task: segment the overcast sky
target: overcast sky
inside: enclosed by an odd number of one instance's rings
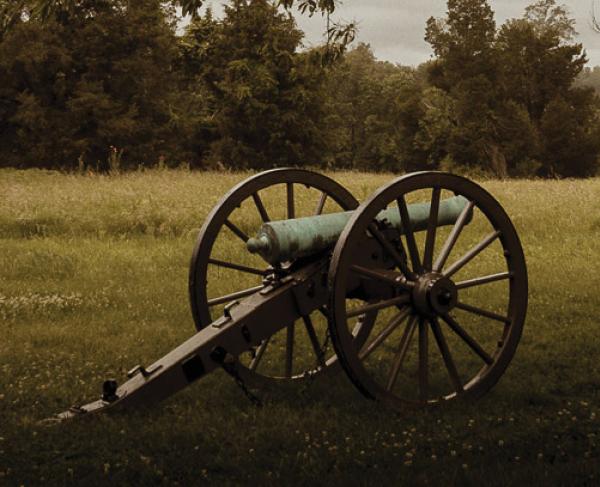
[[[348,21],[357,21],[359,26],[358,40],[370,44],[377,58],[406,65],[417,65],[431,57],[431,47],[423,40],[426,20],[431,16],[444,18],[446,10],[446,0],[345,0],[335,12],[334,19]],[[576,29],[579,33],[577,41],[582,43],[587,53],[590,66],[600,65],[600,34],[592,29],[590,20],[593,2],[596,2],[597,17],[600,17],[600,0],[572,0],[563,2],[570,11],[570,16],[576,20]],[[495,13],[495,19],[498,26],[508,19],[521,17],[526,7],[534,1],[506,0],[488,0]],[[306,32],[306,43],[318,43],[324,30],[325,20],[319,16],[311,18],[297,15],[298,25]]]
[[[446,9],[446,0],[344,0],[336,10],[332,20],[355,21],[359,24],[358,41],[369,43],[378,59],[406,65],[417,65],[431,57],[431,47],[423,40],[426,21],[430,16],[444,17]],[[576,20],[576,29],[579,33],[577,41],[582,43],[586,51],[591,66],[600,66],[600,33],[594,32],[591,26],[591,13],[594,2],[596,2],[596,10],[600,18],[600,0],[573,0],[562,2],[569,8],[571,17]],[[498,26],[508,19],[521,17],[526,6],[535,1],[507,0],[488,0],[495,13],[495,19]],[[311,18],[297,14],[296,18],[300,28],[306,33],[305,44],[310,45],[322,42],[322,36],[325,29],[325,20],[319,14]],[[211,5],[217,14],[223,1],[209,1],[205,5]]]

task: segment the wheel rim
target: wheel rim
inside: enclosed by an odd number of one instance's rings
[[[330,297],[330,325],[334,346],[342,364],[354,384],[367,396],[400,405],[432,405],[462,397],[478,397],[491,388],[504,372],[515,352],[521,335],[527,306],[527,273],[522,249],[516,232],[504,209],[487,191],[467,179],[450,174],[426,172],[407,175],[382,188],[356,210],[341,235],[334,250],[329,273]],[[419,235],[408,227],[401,238],[380,223],[373,227],[376,215],[385,208],[396,208],[402,221],[408,221],[407,204],[430,203],[432,208],[437,208],[440,200],[455,195],[464,196],[469,202],[454,225],[436,228],[432,223],[438,219],[436,211],[429,211],[426,229]],[[364,344],[354,343],[352,339],[353,317],[368,309],[378,315]],[[358,300],[348,286],[373,282],[387,282],[390,294],[384,299],[366,294]],[[367,270],[356,262],[365,262],[360,251],[375,243],[391,264],[375,263]]]
[[[248,253],[245,248],[245,241],[256,234],[261,224],[269,220],[356,209],[358,202],[350,193],[332,179],[313,172],[299,169],[275,169],[252,176],[231,189],[212,210],[200,231],[191,261],[189,279],[189,296],[196,329],[201,330],[222,314],[222,308],[228,303],[259,291],[262,287],[262,279],[272,268],[258,257]],[[250,354],[244,354],[239,359],[239,372],[245,379],[257,383],[273,380],[290,380],[310,377],[334,364],[337,360],[332,350],[328,354],[322,353],[328,343],[327,313],[324,308],[304,317],[265,341]],[[213,288],[216,267],[222,277]],[[214,291],[225,287],[227,291]]]

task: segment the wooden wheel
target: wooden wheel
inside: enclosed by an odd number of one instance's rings
[[[367,396],[400,405],[432,405],[458,398],[477,397],[489,390],[501,377],[515,353],[521,335],[527,308],[527,271],[519,238],[508,216],[498,202],[480,186],[462,177],[443,173],[424,172],[407,175],[382,188],[356,210],[341,235],[334,250],[329,271],[330,301],[330,327],[334,346],[342,365],[355,385]],[[453,225],[437,227],[440,201],[456,195],[464,196],[466,204]],[[378,313],[364,344],[354,342],[352,335],[355,319],[367,311]],[[415,203],[431,204],[424,232],[413,231],[407,207]],[[380,211],[392,208],[400,214],[402,233],[377,217]]]
[[[358,202],[350,193],[332,179],[310,171],[297,169],[275,169],[255,175],[240,183],[225,195],[208,216],[199,234],[191,262],[189,278],[189,295],[196,328],[201,330],[223,314],[223,310],[228,304],[260,291],[264,286],[264,279],[276,272],[283,278],[288,265],[270,266],[259,257],[248,252],[245,245],[249,237],[255,236],[263,222],[356,209]],[[324,308],[315,311],[269,338],[254,350],[239,357],[239,373],[247,380],[253,381],[302,379],[321,371],[336,361],[332,347],[328,347],[327,312]]]

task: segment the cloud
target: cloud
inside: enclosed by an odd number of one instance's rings
[[[425,23],[430,16],[443,17],[446,11],[446,2],[439,0],[346,0],[336,11],[333,20],[357,21],[359,26],[358,40],[370,44],[376,56],[380,59],[402,64],[415,65],[427,60],[431,54],[430,46],[424,41]],[[590,65],[600,65],[600,33],[594,32],[590,25],[591,17],[592,0],[573,0],[566,3],[571,15],[576,21],[576,28],[580,32],[576,42],[581,42],[586,49]],[[495,12],[495,20],[499,26],[508,19],[521,17],[525,9],[531,2],[519,0],[491,0],[490,4]],[[310,18],[303,16],[297,16],[298,25],[306,32],[305,42],[309,45],[322,42],[325,29],[325,20],[319,15]],[[597,5],[600,13],[600,0]]]

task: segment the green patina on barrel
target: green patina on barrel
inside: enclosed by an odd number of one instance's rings
[[[283,262],[313,254],[334,246],[353,212],[349,211],[315,216],[269,222],[262,225],[256,238],[250,238],[247,243],[248,252],[260,254],[268,262],[272,264]],[[461,212],[469,201],[461,195],[439,201],[438,226],[450,225],[454,224]],[[411,223],[414,231],[422,231],[427,229],[430,210],[430,203],[408,204],[408,211]],[[403,233],[401,221],[398,209],[394,207],[381,211],[377,218],[385,221]]]

